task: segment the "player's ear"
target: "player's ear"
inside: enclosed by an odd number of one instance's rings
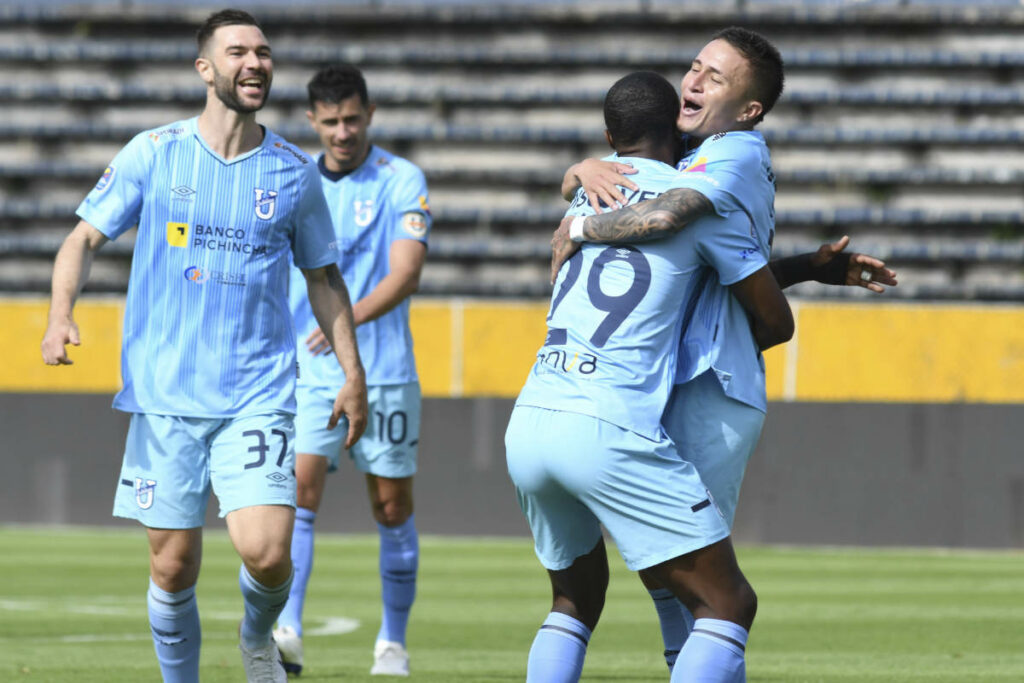
[[[612,135],[608,129],[604,130],[606,140],[611,148],[614,150],[615,146]]]
[[[201,56],[196,58],[195,63],[195,67],[201,78],[206,83],[210,85],[213,81],[212,64],[210,60]]]
[[[759,101],[753,100],[746,103],[742,110],[738,120],[742,123],[749,124],[753,124],[761,114],[763,110],[762,104]]]
[[[315,116],[313,112],[308,109],[305,113],[308,121],[315,129],[315,122],[316,124]]]
[[[372,102],[368,104],[367,109],[367,127],[371,124],[373,116],[376,110],[376,105]]]

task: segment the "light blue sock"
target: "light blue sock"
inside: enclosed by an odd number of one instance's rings
[[[742,683],[746,681],[744,656],[748,633],[744,628],[732,622],[721,620],[703,618],[696,620],[690,635],[682,649],[678,661],[671,678],[671,683]]]
[[[288,600],[278,620],[278,626],[291,626],[301,638],[303,632],[302,627],[304,603],[307,586],[313,566],[314,546],[314,523],[317,513],[306,508],[298,507],[295,514],[295,521],[292,539],[291,554],[294,572]]]
[[[664,647],[664,656],[670,672],[672,670],[680,651],[687,639],[694,621],[690,612],[668,589],[661,588],[648,591],[654,603],[660,624]]]
[[[574,683],[579,680],[583,667],[585,655],[591,632],[583,623],[563,613],[551,612],[540,627],[531,647],[528,660],[527,683]]]
[[[281,585],[271,588],[265,587],[254,579],[243,564],[239,573],[239,584],[244,602],[244,615],[241,626],[241,638],[246,647],[250,649],[265,647],[269,643],[273,626],[285,605],[292,580],[291,576]]]
[[[161,589],[150,579],[147,597],[149,620],[156,654],[165,683],[197,683],[199,679],[199,661],[201,638],[200,622],[194,586],[172,594]]]
[[[395,642],[405,645],[407,625],[411,608],[415,598],[419,551],[418,537],[414,522],[414,516],[410,516],[404,523],[396,527],[387,527],[378,523],[380,542],[380,558],[379,563],[382,587],[382,623],[377,639]]]

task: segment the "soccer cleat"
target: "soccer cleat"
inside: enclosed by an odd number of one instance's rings
[[[248,683],[287,683],[287,675],[283,667],[278,649],[272,638],[266,646],[250,650],[240,641],[239,646]]]
[[[273,630],[273,638],[276,643],[281,656],[281,661],[286,672],[297,675],[301,674],[303,666],[303,648],[302,639],[291,626],[284,626]]]
[[[371,675],[409,676],[409,656],[405,648],[399,643],[389,641],[379,640],[375,643],[374,654],[374,664],[370,671]]]

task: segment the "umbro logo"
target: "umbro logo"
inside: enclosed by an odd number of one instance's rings
[[[171,189],[171,192],[174,193],[176,199],[187,201],[192,201],[197,191],[185,185],[181,185]]]
[[[287,476],[279,472],[274,472],[267,475],[266,478],[272,481],[277,483],[281,483],[288,480]]]

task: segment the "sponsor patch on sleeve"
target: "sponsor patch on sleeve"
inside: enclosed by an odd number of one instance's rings
[[[401,225],[405,232],[416,238],[422,238],[427,233],[427,223],[424,215],[417,212],[408,212],[402,215]]]

